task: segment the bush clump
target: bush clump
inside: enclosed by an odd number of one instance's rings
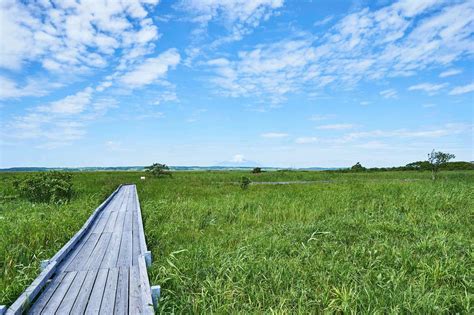
[[[251,183],[251,180],[247,177],[242,177],[240,181],[240,187],[245,190],[246,189],[248,188]]]
[[[30,175],[23,179],[14,182],[14,186],[21,197],[33,202],[47,202],[45,203],[54,202],[54,203],[61,202],[68,202],[72,197],[73,193],[72,174],[64,172],[54,171],[47,172]]]

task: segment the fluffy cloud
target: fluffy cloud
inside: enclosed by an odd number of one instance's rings
[[[107,98],[100,98],[94,101],[94,88],[88,87],[78,92],[47,104],[34,107],[30,109],[28,113],[15,117],[1,128],[7,132],[6,138],[29,140],[38,140],[40,143],[39,147],[48,149],[71,144],[72,142],[81,138],[86,134],[86,126],[92,121],[106,114],[108,110],[116,106],[116,100]]]
[[[176,49],[169,49],[156,57],[152,58],[145,59],[141,64],[137,65],[134,69],[126,73],[120,78],[120,82],[131,87],[139,87],[154,83],[165,76],[169,69],[174,67],[178,64],[180,60],[180,56]]]
[[[216,20],[226,26],[230,31],[230,35],[222,41],[239,40],[244,35],[250,32],[252,28],[257,27],[262,20],[267,20],[272,14],[274,10],[283,6],[283,0],[255,0],[251,1],[245,0],[183,0],[180,7],[187,11],[193,15],[193,21],[200,23],[203,27],[207,27],[207,24],[213,20]]]
[[[409,87],[408,90],[411,91],[417,91],[415,90],[423,91],[427,93],[432,95],[434,94],[448,85],[449,84],[444,83],[442,84],[422,83],[420,84],[414,85]]]
[[[388,90],[384,90],[379,93],[381,96],[388,99],[393,98],[397,98],[398,96],[398,94],[396,90],[394,89],[386,89]]]
[[[453,76],[459,74],[463,72],[461,69],[449,69],[439,74],[439,77],[442,78]]]
[[[310,89],[314,90],[333,85],[350,88],[363,80],[379,80],[385,78],[412,76],[425,69],[445,67],[465,56],[473,53],[472,48],[474,44],[472,33],[474,22],[474,6],[473,2],[455,3],[441,3],[437,1],[400,1],[373,11],[365,9],[349,14],[340,20],[321,38],[315,38],[312,34],[300,32],[296,37],[276,42],[256,46],[252,49],[240,51],[234,59],[229,57],[210,60],[207,65],[215,74],[212,83],[220,88],[220,92],[230,97],[253,96],[264,96],[274,102],[281,102],[288,94]],[[389,98],[397,95],[391,90],[381,95]]]
[[[19,98],[27,96],[42,96],[48,94],[49,90],[50,89],[61,86],[60,84],[56,84],[48,82],[44,80],[38,80],[28,79],[25,85],[19,85],[14,81],[6,77],[0,76],[0,100],[7,99],[15,98]]]
[[[317,129],[324,130],[343,130],[355,128],[353,124],[329,124],[327,125],[322,125],[317,127]]]
[[[295,143],[300,144],[309,144],[318,142],[318,138],[316,137],[298,137],[300,138],[296,138]]]
[[[130,0],[125,2],[100,0],[66,1],[47,1],[23,2],[11,0],[5,0],[0,3],[0,19],[2,23],[0,30],[0,67],[10,69],[20,69],[26,62],[36,62],[49,71],[84,71],[90,69],[104,67],[116,51],[121,50],[127,55],[137,51],[149,52],[152,47],[152,43],[158,36],[157,28],[147,16],[144,4],[155,5],[159,1],[152,1]]]
[[[449,92],[449,95],[459,95],[469,93],[474,91],[474,83],[472,83],[470,84],[456,87]]]
[[[283,138],[288,137],[288,134],[286,133],[272,132],[268,132],[270,133],[265,133],[261,134],[261,137],[266,138]]]

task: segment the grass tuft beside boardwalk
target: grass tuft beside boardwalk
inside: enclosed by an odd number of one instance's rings
[[[171,178],[139,180],[140,173],[81,173],[73,176],[79,192],[70,204],[57,206],[30,203],[7,197],[14,194],[8,183],[14,174],[2,175],[0,214],[0,261],[3,273],[0,277],[0,304],[11,303],[36,275],[39,261],[52,256],[80,227],[96,206],[122,182],[137,182],[148,246],[155,259],[149,272],[151,284],[161,284],[162,290],[159,311],[165,313],[247,313],[274,312],[280,313],[359,312],[473,313],[473,256],[474,172],[441,172],[439,181],[431,182],[429,173],[419,172],[351,173],[301,172],[271,172],[256,174],[234,172],[178,172]],[[285,185],[252,185],[245,191],[237,183],[243,175],[254,181],[316,181],[312,183]]]

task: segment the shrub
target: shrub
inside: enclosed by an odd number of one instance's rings
[[[73,194],[72,174],[63,172],[51,171],[27,176],[26,178],[14,182],[15,187],[21,197],[33,202],[66,202],[70,200]]]
[[[242,177],[240,183],[240,187],[243,189],[247,189],[250,184],[251,184],[251,180],[247,177]]]
[[[146,171],[156,177],[165,176],[172,176],[171,171],[170,173],[169,168],[166,164],[154,163],[153,165],[146,167],[145,166]]]
[[[262,173],[262,169],[259,167],[255,167],[254,169],[253,167],[252,173],[257,174],[258,173]]]

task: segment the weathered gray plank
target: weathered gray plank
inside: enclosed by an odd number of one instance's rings
[[[139,233],[140,231],[138,227],[139,222],[138,221],[138,212],[134,210],[133,215],[133,220],[132,241],[132,265],[137,265],[138,263],[138,256],[140,255],[141,251],[140,246]]]
[[[108,274],[108,269],[100,269],[98,272],[97,277],[92,290],[86,309],[85,314],[98,314],[100,310],[102,299],[104,292],[107,278]]]
[[[56,313],[59,314],[68,314],[71,310],[77,298],[85,280],[87,275],[87,271],[78,271],[75,278],[68,291],[64,297]]]
[[[120,211],[124,211],[123,212],[127,211],[128,200],[130,195],[130,193],[129,189],[125,186],[124,193],[124,201],[120,209]]]
[[[146,264],[144,256],[140,255],[138,262],[139,273],[140,281],[140,295],[142,300],[143,308],[143,314],[154,314],[154,309],[153,302],[151,294],[151,290],[148,277]]]
[[[101,263],[106,252],[106,250],[110,241],[111,235],[113,233],[102,233],[98,242],[87,261],[88,262],[83,263],[83,265],[79,267],[79,270],[84,270],[99,269],[99,267]]]
[[[115,225],[117,217],[118,211],[113,211],[109,213],[111,214],[110,215],[108,221],[105,226],[104,230],[102,231],[105,233],[109,233],[113,232]]]
[[[79,252],[65,269],[67,271],[76,271],[80,270],[81,266],[83,266],[90,256],[100,237],[100,235],[95,233],[92,233],[89,238],[85,245],[81,248]]]
[[[119,271],[116,295],[114,314],[128,314],[128,301],[129,295],[128,297],[129,279],[129,267],[120,267]]]
[[[48,302],[49,300],[53,295],[56,289],[57,289],[66,273],[62,273],[55,276],[50,283],[46,286],[45,290],[37,300],[32,306],[29,311],[29,314],[40,314],[42,310]]]
[[[101,213],[100,217],[99,217],[97,222],[92,229],[92,233],[98,233],[98,234],[102,233],[104,229],[110,214],[111,213],[107,211],[103,211],[105,212]]]
[[[42,311],[43,314],[54,314],[63,300],[64,297],[68,291],[76,275],[76,272],[72,271],[74,272],[68,272],[61,281],[60,285],[58,287]]]
[[[132,315],[138,314],[142,314],[143,308],[141,297],[140,286],[140,276],[138,266],[130,266],[130,278],[129,307],[129,314]]]
[[[132,264],[132,231],[123,231],[122,238],[119,255],[117,263],[117,266],[121,267],[126,266],[131,266]]]
[[[117,288],[119,269],[117,268],[109,269],[106,285],[104,293],[102,300],[100,311],[101,314],[113,314],[114,309],[115,305],[115,299]]]
[[[125,220],[123,230],[126,231],[132,231],[133,225],[132,226],[133,216],[133,212],[128,210],[125,213]]]
[[[143,220],[141,211],[140,202],[138,196],[137,190],[135,185],[133,188],[135,195],[136,210],[138,214],[138,224],[139,230],[140,244],[141,252],[142,254],[148,251],[146,244],[144,229]]]
[[[107,252],[101,264],[101,268],[108,268],[115,267],[117,264],[120,248],[122,237],[122,233],[124,220],[125,216],[125,212],[118,212],[118,215],[114,231],[112,234],[111,240],[107,249]]]
[[[98,270],[92,270],[87,272],[87,274],[86,278],[83,283],[80,291],[78,295],[71,311],[70,314],[83,314],[87,306],[92,290],[94,284],[98,273]]]

